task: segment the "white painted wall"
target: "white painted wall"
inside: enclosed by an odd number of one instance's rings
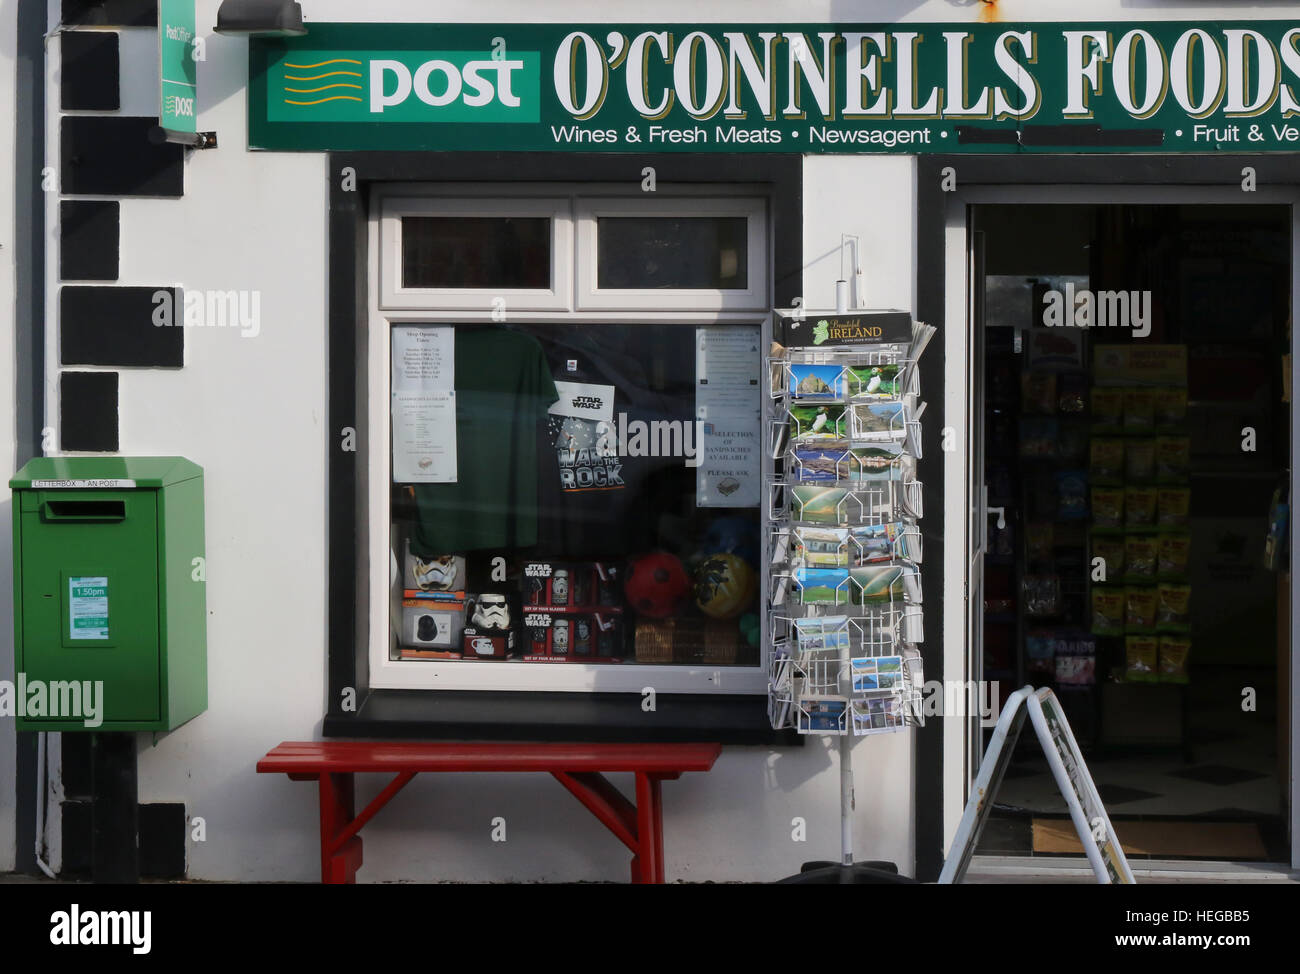
[[[246,43],[211,34],[207,61],[199,65],[200,129],[218,131],[221,149],[191,154],[182,199],[123,201],[121,283],[257,290],[261,294],[262,333],[245,339],[232,329],[192,329],[186,336],[186,369],[121,371],[121,451],[128,454],[183,454],[206,468],[210,703],[209,712],[155,743],[143,738],[139,768],[141,801],[179,801],[207,823],[207,841],[190,845],[189,874],[209,880],[312,880],[318,877],[314,788],[253,772],[256,759],[281,740],[319,737],[325,694],[326,279],[326,195],[324,156],[246,152]],[[471,775],[418,778],[365,832],[365,881],[627,879],[627,852],[557,785],[540,777]],[[838,855],[838,786],[833,749],[815,739],[802,749],[728,748],[713,772],[665,785],[667,875],[672,879],[757,880],[793,873],[804,860]],[[914,307],[914,162],[906,158],[809,158],[805,178],[805,303],[831,305],[841,231],[860,234],[867,305]],[[913,859],[912,738],[904,734],[863,739],[857,746],[857,857],[892,859],[909,872]],[[867,2],[786,0],[715,0],[706,11],[709,21],[862,21],[975,19],[984,5],[957,6],[946,0]],[[581,4],[571,14],[527,0],[493,0],[473,5],[394,0],[359,5],[349,0],[303,0],[308,22],[353,20],[519,22],[590,18]],[[122,31],[123,111],[152,113],[152,32]],[[1202,19],[1240,7],[1110,1],[1087,11],[1093,19]],[[12,860],[12,728],[0,724],[0,869]],[[1060,0],[1007,0],[998,5],[1002,19],[1077,19],[1078,5]],[[0,118],[12,118],[12,2],[0,1]],[[664,0],[655,9],[656,23],[689,22],[701,16],[696,0]],[[0,165],[0,245],[12,238],[11,167]],[[13,403],[0,401],[0,457],[13,455]],[[601,10],[613,22],[644,20],[644,5],[614,1]],[[12,612],[7,559],[0,557],[0,615]],[[219,0],[198,3],[200,33],[210,34]],[[491,818],[506,816],[509,842],[490,842]],[[12,158],[12,126],[0,126],[0,159]],[[0,344],[0,374],[13,374],[11,340]],[[792,818],[807,821],[808,843],[791,842]],[[13,279],[8,255],[0,250],[0,287]],[[12,337],[12,307],[0,303],[0,327]],[[383,783],[365,779],[358,799],[364,803]],[[11,664],[6,624],[0,674]],[[8,543],[8,517],[0,517],[0,551]],[[52,342],[57,292],[50,288]],[[1276,8],[1263,7],[1249,15],[1276,16]]]
[[[250,154],[245,149],[246,41],[212,35],[207,60],[199,65],[200,129],[218,131],[221,149],[191,154],[185,170],[186,194],[181,200],[127,200],[121,206],[121,284],[180,284],[189,289],[251,290],[260,293],[261,331],[254,338],[220,327],[187,329],[184,370],[122,370],[120,382],[121,450],[124,454],[189,456],[206,470],[209,710],[139,754],[141,801],[179,801],[207,823],[207,842],[191,844],[190,875],[209,879],[308,878],[314,874],[311,855],[294,855],[292,869],[275,862],[270,834],[289,827],[314,836],[313,789],[305,787],[284,802],[270,781],[252,772],[257,758],[281,740],[318,737],[325,696],[325,324],[327,235],[324,155]],[[135,66],[123,60],[124,90],[133,90]],[[215,3],[199,15],[203,25],[215,23]],[[152,85],[157,70],[150,64],[141,71]]]
[[[803,189],[804,306],[812,310],[835,308],[835,281],[844,273],[848,273],[852,292],[854,271],[851,240],[841,269],[841,234],[851,234],[859,237],[861,276],[860,308],[909,310],[914,309],[916,204],[915,199],[915,156],[876,156],[824,155],[805,157]]]

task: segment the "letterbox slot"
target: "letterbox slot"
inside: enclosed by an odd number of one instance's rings
[[[126,516],[126,505],[124,500],[51,500],[44,503],[42,511],[43,519],[47,521],[105,521],[124,520]]]

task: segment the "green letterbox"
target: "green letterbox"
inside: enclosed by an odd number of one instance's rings
[[[33,459],[13,477],[15,616],[15,712],[20,730],[167,731],[207,709],[206,624],[203,471],[198,465],[179,457],[74,457]]]

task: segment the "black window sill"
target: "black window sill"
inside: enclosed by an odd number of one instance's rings
[[[331,712],[324,717],[323,732],[326,737],[469,740],[713,742],[742,745],[801,746],[804,740],[791,730],[774,731],[768,722],[764,695],[708,695],[686,694],[658,695],[654,712],[643,711],[641,694],[629,693],[394,690],[370,690],[357,713]]]

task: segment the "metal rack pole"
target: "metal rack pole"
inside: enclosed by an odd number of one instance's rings
[[[853,742],[851,702],[845,715],[849,725],[839,740],[840,787],[841,793],[841,828],[842,864],[850,867],[854,864],[852,833],[852,822],[855,805],[854,785],[851,756],[851,750]]]

